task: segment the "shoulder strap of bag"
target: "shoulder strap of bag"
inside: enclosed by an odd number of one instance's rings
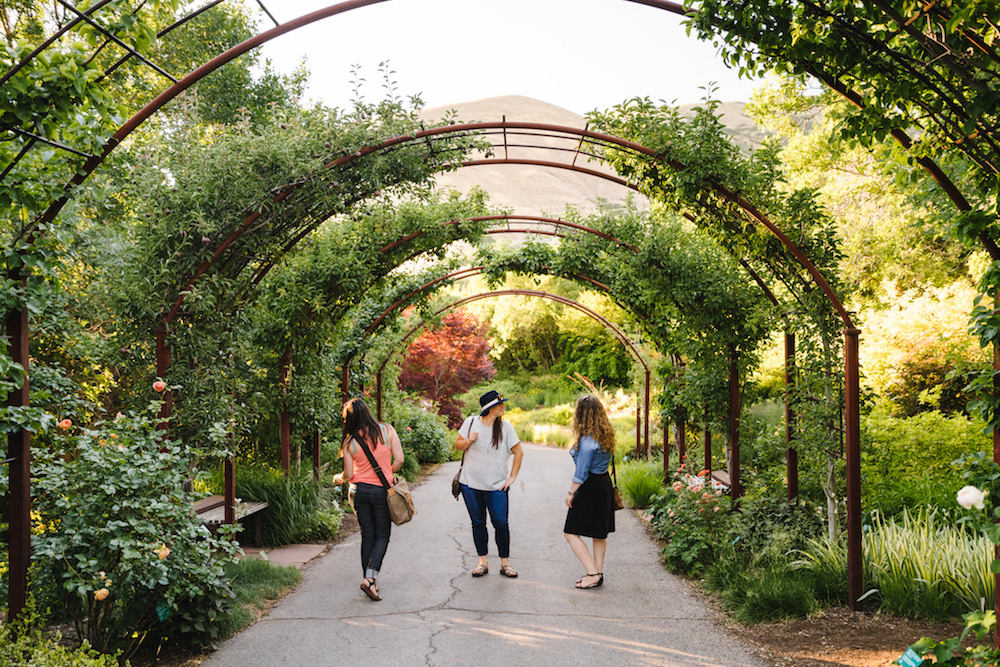
[[[468,423],[469,427],[468,435],[471,435],[472,420],[476,417],[473,415],[468,417],[459,430],[461,436],[461,431]],[[464,459],[468,449],[467,447],[463,452],[462,458],[461,460],[459,474],[464,466]],[[468,436],[462,436],[466,439],[468,439]]]
[[[386,478],[364,439],[358,441],[361,446],[373,469],[383,485],[386,489],[390,489],[391,485],[387,482]]]
[[[615,456],[612,450],[611,462],[612,476],[613,485],[617,488],[617,483],[615,467]]]

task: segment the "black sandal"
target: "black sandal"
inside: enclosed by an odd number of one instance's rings
[[[367,578],[364,581],[360,586],[361,590],[373,601],[381,601],[382,599],[379,594],[375,580]]]
[[[603,573],[587,573],[584,578],[587,577],[592,577],[596,576],[599,577],[598,581],[590,585],[584,586],[581,585],[583,578],[577,581],[576,588],[581,589],[590,589],[599,587],[603,585],[604,578],[603,577]]]

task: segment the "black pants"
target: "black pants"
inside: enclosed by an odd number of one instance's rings
[[[361,548],[361,562],[364,576],[374,579],[378,576],[387,548],[392,524],[389,515],[386,491],[385,487],[357,482],[354,503],[355,509],[362,535]]]

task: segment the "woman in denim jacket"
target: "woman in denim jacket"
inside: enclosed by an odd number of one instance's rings
[[[602,404],[596,397],[588,395],[578,400],[573,419],[573,431],[578,441],[570,450],[576,466],[569,491],[565,501],[569,508],[564,528],[564,536],[575,554],[585,568],[585,575],[575,582],[577,588],[590,589],[602,586],[604,582],[603,570],[607,535],[615,530],[613,487],[608,470],[615,449],[615,434]],[[590,537],[593,541],[593,554],[588,548],[582,537]]]

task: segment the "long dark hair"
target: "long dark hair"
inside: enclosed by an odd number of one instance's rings
[[[356,397],[345,402],[342,413],[344,424],[343,430],[345,438],[345,445],[348,441],[348,436],[360,442],[365,441],[374,447],[379,443],[384,443],[380,426],[372,414],[369,408],[362,398]]]
[[[503,436],[503,427],[502,418],[499,414],[495,419],[492,426],[492,446],[494,449],[498,449]]]

